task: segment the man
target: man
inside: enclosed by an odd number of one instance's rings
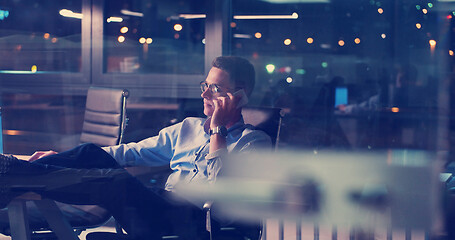
[[[238,105],[241,97],[235,93],[243,90],[248,96],[252,92],[255,77],[254,68],[247,60],[237,57],[218,57],[213,61],[213,65],[205,81],[201,82],[202,97],[204,104],[204,114],[209,118],[186,118],[181,122],[160,131],[159,135],[138,142],[102,148],[97,147],[92,144],[85,144],[63,153],[47,152],[38,152],[31,157],[30,162],[21,161],[9,156],[0,156],[0,203],[2,207],[18,194],[9,192],[9,185],[14,184],[26,185],[30,184],[47,186],[45,190],[39,190],[38,193],[46,197],[70,204],[97,204],[109,210],[123,228],[135,239],[158,239],[162,230],[167,228],[171,220],[168,215],[169,209],[183,209],[200,220],[205,219],[199,206],[193,205],[173,192],[177,184],[193,182],[204,184],[215,181],[222,165],[223,157],[230,152],[247,152],[270,146],[271,140],[264,132],[253,130],[251,126],[244,124]],[[165,190],[151,190],[147,188],[123,169],[124,166],[147,166],[162,165],[167,162],[173,171],[166,182]]]

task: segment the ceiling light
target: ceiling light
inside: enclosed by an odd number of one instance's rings
[[[120,12],[124,15],[134,16],[139,17],[143,17],[144,15],[143,13],[130,11],[125,9],[122,9]]]
[[[119,17],[110,17],[106,20],[109,24],[111,22],[123,22],[123,18]]]
[[[63,9],[59,11],[59,14],[62,16],[72,18],[82,19],[83,15],[84,14],[79,13],[75,13],[72,11],[67,9]]]
[[[289,15],[234,15],[233,18],[239,20],[248,20],[253,19],[257,20],[262,19],[298,19],[298,14],[294,12],[293,14]]]
[[[235,15],[234,14],[233,19],[242,20],[250,20],[271,19],[298,19],[299,15],[295,12],[289,15]],[[179,13],[178,18],[185,19],[201,19],[206,18],[206,14],[180,14]],[[171,19],[176,19],[175,15],[174,17],[171,17]]]

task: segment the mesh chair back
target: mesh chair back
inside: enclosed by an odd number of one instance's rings
[[[282,115],[280,108],[255,107],[244,107],[242,110],[242,114],[245,123],[253,125],[257,129],[261,130],[268,134],[272,138],[272,143],[275,147],[278,146]]]
[[[90,87],[88,91],[87,96],[85,115],[80,139],[81,143],[88,143],[88,142],[96,144],[100,146],[109,146],[121,143],[123,135],[123,131],[126,126],[126,99],[129,94],[127,90]]]

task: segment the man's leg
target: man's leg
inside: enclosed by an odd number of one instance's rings
[[[65,167],[70,168],[88,168],[86,169],[95,168],[122,168],[109,154],[99,147],[94,144],[90,143],[86,143],[78,146],[74,148],[67,151],[41,158],[32,163],[43,164]]]
[[[201,211],[190,204],[185,203],[179,204],[172,203],[166,194],[161,194],[152,192],[136,179],[129,174],[123,169],[79,169],[58,167],[54,166],[15,160],[11,167],[0,177],[6,186],[17,185],[27,186],[30,185],[40,185],[45,186],[45,189],[36,191],[41,195],[59,201],[72,204],[94,204],[99,205],[109,210],[130,235],[136,238],[143,239],[158,239],[163,229],[167,229],[169,220],[166,215],[167,212],[175,207],[188,207],[193,210],[197,214],[202,215]]]
[[[80,169],[92,169],[90,170],[82,170],[74,172],[74,170],[63,170],[66,174],[71,173],[83,176],[87,180],[92,179],[91,183],[87,187],[87,183],[83,182],[78,183],[56,189],[43,192],[42,195],[62,202],[76,204],[95,204],[100,205],[109,210],[126,230],[133,235],[142,235],[150,233],[141,233],[146,229],[154,228],[159,229],[156,223],[156,227],[144,226],[139,225],[148,225],[152,218],[159,219],[159,211],[163,209],[169,208],[158,196],[154,196],[149,193],[150,191],[124,171],[118,163],[106,152],[99,147],[93,144],[83,144],[70,150],[36,160],[33,164],[58,166],[62,167]],[[154,210],[150,205],[154,205],[159,210]],[[138,214],[148,212],[151,214]]]
[[[185,236],[200,236],[205,222],[203,211],[183,199],[175,200],[170,192],[163,191],[152,191],[147,188],[135,178],[130,175],[123,169],[114,169],[109,172],[103,172],[102,174],[108,177],[109,181],[97,180],[79,183],[59,189],[42,191],[42,195],[55,200],[72,204],[97,204],[107,209],[127,232],[134,239],[160,239],[161,233],[172,232],[172,228],[183,226],[182,228],[190,232],[183,232],[179,229],[176,229]],[[82,171],[84,176],[93,176],[92,172],[98,170],[88,169],[80,169],[77,171]],[[65,175],[71,175],[72,169],[65,169]]]

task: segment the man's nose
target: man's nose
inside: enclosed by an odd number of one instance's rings
[[[210,98],[212,96],[210,88],[206,88],[201,94],[201,97],[204,98]]]

